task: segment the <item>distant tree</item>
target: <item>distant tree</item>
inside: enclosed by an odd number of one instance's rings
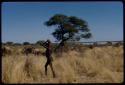
[[[47,21],[45,23],[46,26],[55,26],[56,28],[54,32],[51,34],[57,39],[55,40],[60,41],[59,47],[61,46],[62,48],[65,44],[65,42],[69,40],[78,41],[82,38],[88,39],[89,38],[93,35],[91,34],[89,29],[88,26],[87,22],[81,19],[74,16],[68,16],[61,14],[56,14]]]
[[[13,45],[14,43],[10,41],[6,42],[6,45]]]
[[[37,45],[42,45],[45,41],[44,40],[40,40],[35,43]]]
[[[28,42],[23,42],[23,45],[30,45],[30,43]]]
[[[21,45],[21,43],[14,43],[14,45]]]
[[[108,41],[107,44],[108,45],[112,45],[112,42]]]
[[[6,43],[5,42],[1,42],[2,45],[6,45]]]
[[[121,46],[119,45],[123,45],[123,43],[121,42],[117,42],[113,45],[116,47]]]

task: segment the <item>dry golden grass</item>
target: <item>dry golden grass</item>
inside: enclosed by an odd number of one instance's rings
[[[54,61],[53,62],[54,69],[56,74],[56,78],[53,78],[52,73],[50,67],[48,67],[48,74],[49,75],[45,76],[44,71],[44,66],[46,62],[46,60],[45,56],[35,56],[33,55],[25,56],[22,54],[17,54],[4,57],[3,55],[2,60],[2,82],[7,83],[122,83],[123,81],[123,46],[117,47],[110,46],[107,46],[103,47],[96,47],[92,49],[88,49],[83,52],[71,51],[66,52],[62,54],[62,57],[55,57],[55,54],[53,54]]]

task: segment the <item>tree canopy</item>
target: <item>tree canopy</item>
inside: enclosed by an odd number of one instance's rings
[[[88,23],[86,21],[74,16],[68,16],[61,14],[56,14],[53,16],[47,21],[45,23],[46,26],[54,26],[56,27],[55,31],[51,34],[58,40],[56,41],[60,41],[60,44],[63,45],[64,45],[64,42],[68,40],[78,41],[82,38],[88,39],[92,37],[92,33],[91,35],[90,30],[88,27]]]

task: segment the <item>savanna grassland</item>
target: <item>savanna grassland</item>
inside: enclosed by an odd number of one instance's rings
[[[47,76],[45,75],[44,66],[46,62],[46,58],[44,55],[40,55],[36,56],[32,54],[31,54],[27,56],[22,53],[21,52],[20,50],[24,47],[22,46],[11,46],[12,52],[11,54],[3,55],[2,58],[2,82],[5,83],[122,83],[123,81],[123,62],[124,64],[123,57],[123,45],[121,45],[116,47],[114,46],[107,46],[99,47],[89,48],[82,46],[76,48],[62,53],[62,56],[60,56],[55,53],[52,54],[53,58],[53,66],[56,74],[56,78],[53,78],[51,70],[49,66],[48,67],[48,74]],[[45,49],[42,47],[38,49],[41,49],[44,53]]]

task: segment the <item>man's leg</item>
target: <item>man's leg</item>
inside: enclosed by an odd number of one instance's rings
[[[47,71],[48,61],[48,59],[45,65],[45,75],[47,75]]]
[[[49,63],[51,64],[49,64],[53,74],[53,77],[56,77],[52,64],[52,62]]]

